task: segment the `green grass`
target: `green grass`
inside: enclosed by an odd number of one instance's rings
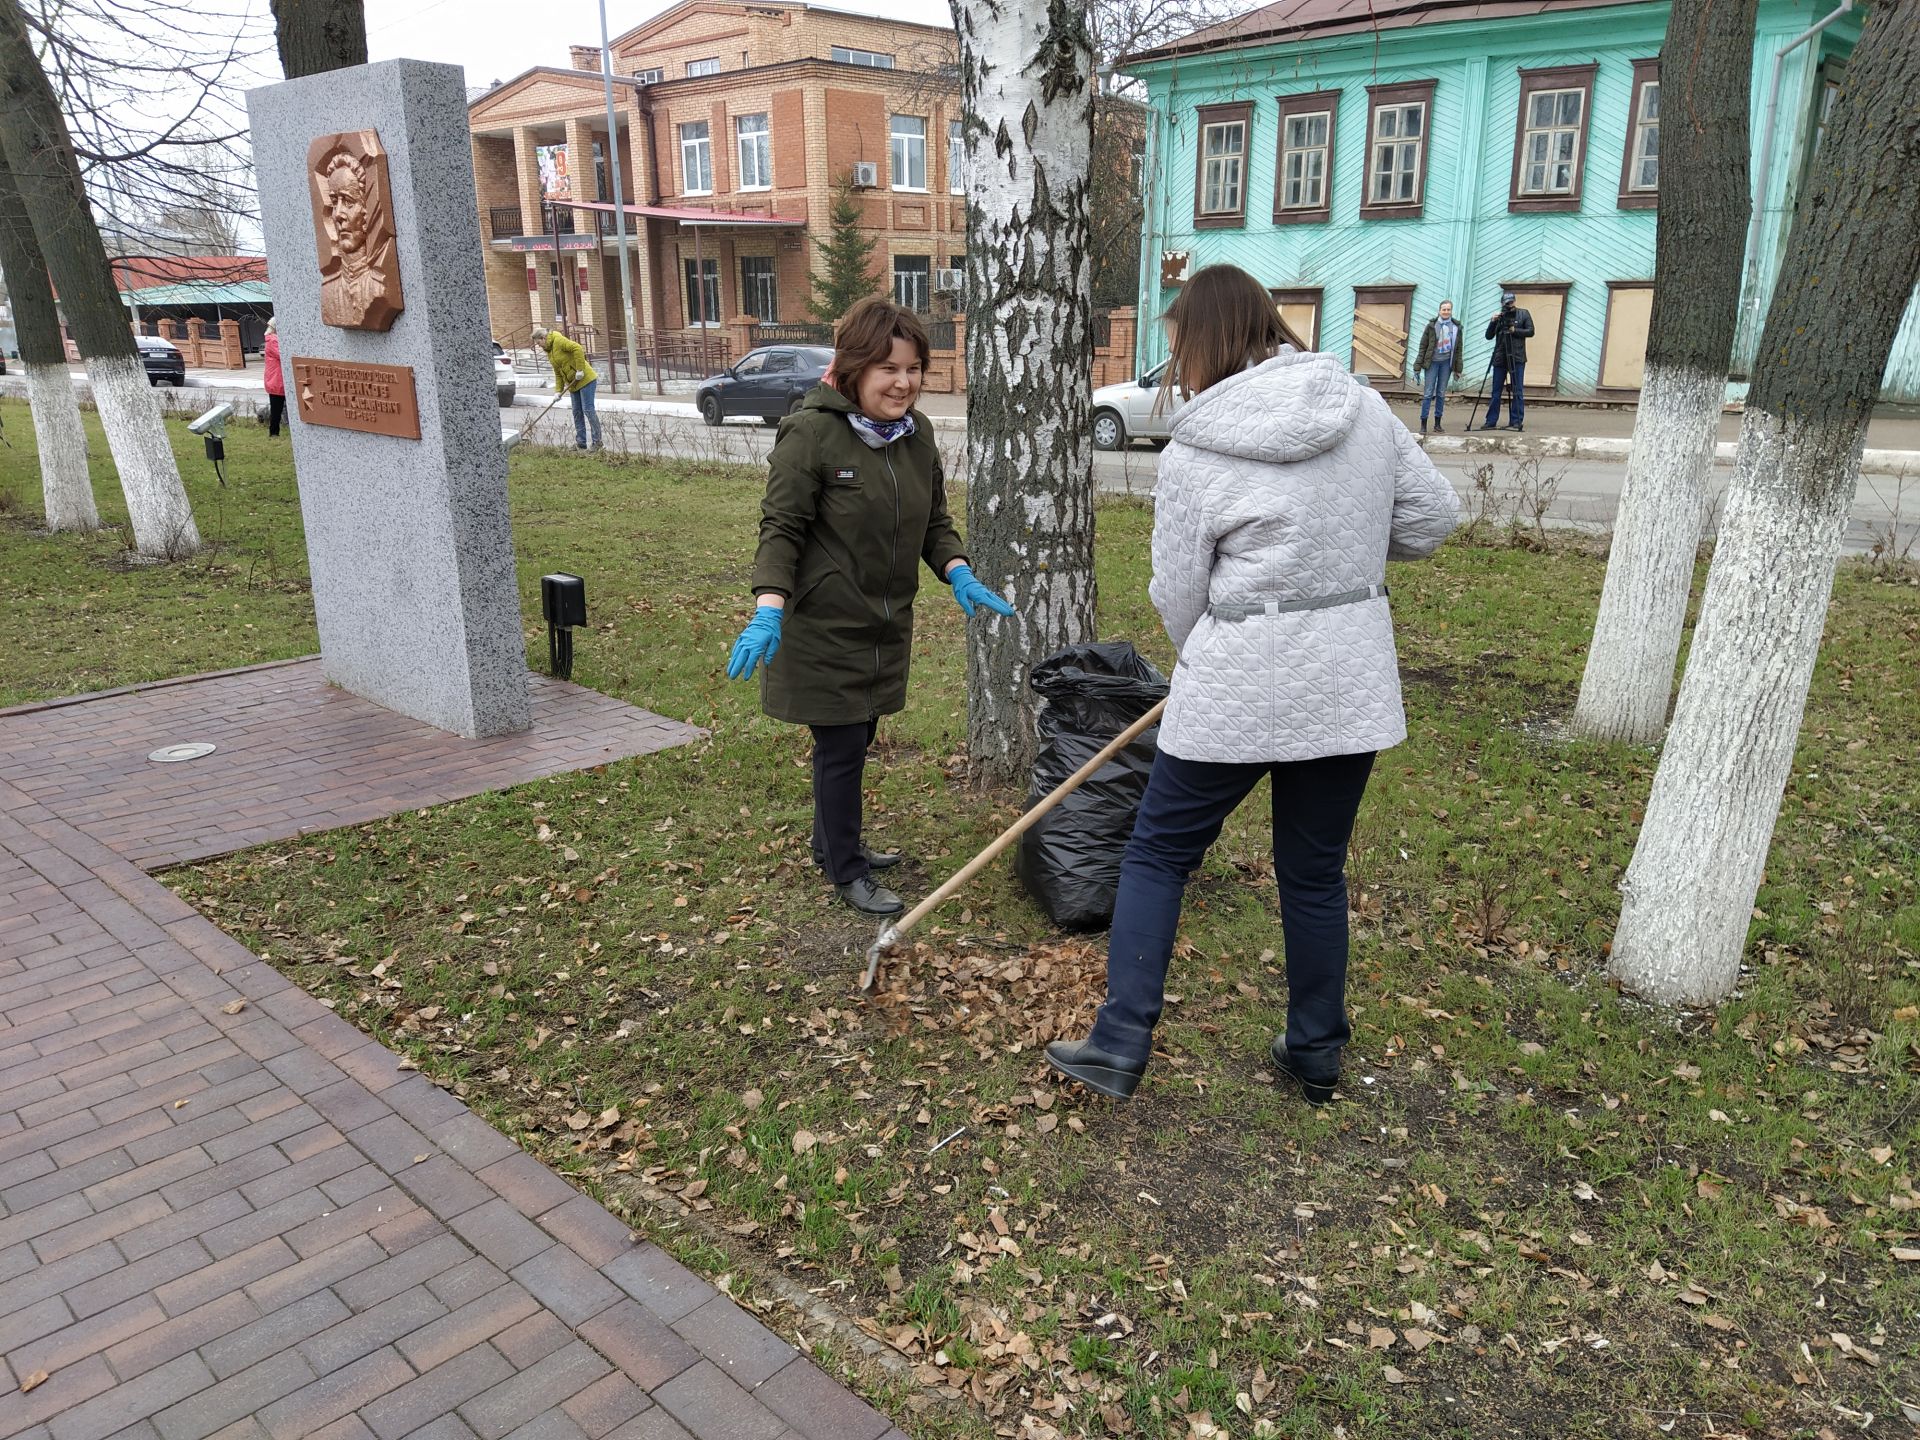
[[[1261,799],[1242,807],[1192,887],[1160,1057],[1133,1105],[1097,1104],[1048,1080],[1038,1047],[1083,1025],[1100,991],[1098,944],[1054,934],[1005,869],[995,869],[927,926],[870,1002],[853,985],[874,926],[838,909],[809,866],[805,735],[758,716],[750,688],[723,681],[724,654],[742,619],[760,476],[515,452],[512,505],[526,615],[544,570],[584,573],[594,627],[580,638],[578,681],[714,732],[709,743],[172,873],[183,896],[581,1183],[609,1194],[630,1174],[683,1193],[715,1224],[691,1259],[712,1272],[779,1265],[903,1347],[924,1383],[966,1403],[917,1411],[897,1381],[876,1394],[920,1436],[1087,1434],[1286,1436],[1817,1435],[1899,1433],[1900,1401],[1920,1404],[1920,1267],[1890,1257],[1914,1241],[1920,1081],[1920,832],[1913,767],[1920,590],[1843,568],[1738,993],[1716,1015],[1655,1013],[1614,991],[1603,960],[1655,755],[1556,742],[1549,723],[1571,707],[1604,566],[1588,553],[1456,546],[1392,573],[1412,740],[1382,757],[1352,844],[1354,1041],[1342,1104],[1313,1113],[1261,1069],[1286,998]],[[162,571],[119,569],[113,540],[51,540],[0,524],[0,696],[22,700],[314,648],[286,455],[241,426],[222,523],[196,481],[202,526],[224,540],[212,557]],[[936,592],[921,609],[910,709],[887,723],[869,779],[870,829],[915,856],[903,888],[923,894],[1007,823],[1019,800],[964,784],[964,635],[959,613]],[[1171,659],[1145,600],[1147,509],[1101,509],[1101,631]],[[0,451],[0,494],[34,510],[32,455]]]

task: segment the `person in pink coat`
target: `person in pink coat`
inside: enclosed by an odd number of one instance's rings
[[[269,398],[269,436],[278,436],[285,407],[285,387],[276,322],[270,318],[267,323],[264,346],[263,367],[264,386]]]

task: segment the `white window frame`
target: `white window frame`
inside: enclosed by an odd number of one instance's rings
[[[682,193],[686,195],[712,195],[714,177],[712,163],[710,121],[681,122],[678,128],[680,144],[683,187]],[[704,185],[695,185],[695,179],[703,179]]]
[[[897,303],[919,314],[928,313],[931,306],[933,265],[931,255],[895,255],[892,262],[893,297]],[[909,278],[913,283],[907,288],[918,292],[916,305],[914,295],[902,295],[902,277]],[[902,270],[901,261],[913,261],[925,268]]]
[[[1282,117],[1281,184],[1281,209],[1307,211],[1329,209],[1328,186],[1333,115],[1330,109],[1293,111]],[[1297,123],[1321,121],[1320,140],[1297,144],[1291,143]],[[1310,174],[1306,160],[1317,155],[1320,161],[1318,174]],[[1308,199],[1305,186],[1310,182],[1317,182],[1318,189]],[[1290,198],[1292,189],[1297,184],[1301,186],[1300,198]],[[1299,175],[1293,173],[1295,158],[1301,161]]]
[[[1428,121],[1429,103],[1423,100],[1391,103],[1374,107],[1369,143],[1368,206],[1417,205],[1421,200],[1425,153],[1430,132]],[[1418,114],[1419,134],[1411,141],[1406,136],[1404,122],[1409,114]],[[1404,176],[1409,177],[1411,193],[1403,196],[1392,192],[1402,187],[1394,183]],[[1383,134],[1383,125],[1391,116],[1395,122],[1396,134]],[[1413,152],[1411,169],[1405,167],[1405,153],[1409,148]],[[1380,162],[1385,152],[1392,152],[1389,165],[1383,169]],[[1380,192],[1382,179],[1387,181],[1387,193]]]
[[[1201,128],[1202,168],[1198,212],[1202,217],[1233,216],[1243,214],[1250,124],[1247,120],[1237,119],[1209,122]],[[1237,133],[1238,149],[1224,149],[1224,136]],[[1216,131],[1223,136],[1223,148],[1217,151],[1211,149]],[[1217,194],[1221,203],[1208,203]]]
[[[1627,190],[1631,194],[1658,194],[1658,140],[1660,120],[1657,112],[1660,82],[1657,76],[1642,83],[1638,110],[1634,115]],[[1651,183],[1644,182],[1642,177],[1644,168],[1649,158],[1653,161],[1655,174]],[[1649,94],[1653,97],[1654,113],[1650,119],[1647,113]],[[1646,154],[1648,137],[1652,136],[1654,152],[1651,157]]]
[[[1589,98],[1586,86],[1561,86],[1531,90],[1527,95],[1525,124],[1521,139],[1520,182],[1516,194],[1524,199],[1547,199],[1572,197],[1580,192],[1580,168],[1583,161],[1582,136]],[[1579,105],[1571,122],[1560,118],[1560,101],[1567,96],[1575,97]],[[1541,101],[1553,101],[1547,124],[1536,124],[1535,115]],[[1555,171],[1565,166],[1565,182],[1555,183]],[[1563,159],[1561,141],[1566,140],[1569,153]],[[1544,147],[1539,158],[1535,157],[1536,142]],[[1540,181],[1536,185],[1533,172],[1540,172]]]
[[[763,191],[772,189],[770,117],[766,111],[734,117],[738,168],[738,189],[742,191]],[[758,128],[752,131],[746,128],[750,122],[757,122]]]
[[[889,53],[869,51],[861,48],[834,45],[830,47],[830,58],[833,62],[870,68],[891,70],[895,68],[895,56]]]
[[[644,85],[662,83],[664,76],[663,68],[658,67],[650,67],[635,72],[631,78],[638,84]]]
[[[948,167],[949,193],[955,195],[966,194],[964,127],[963,121],[955,119],[949,121],[948,134]]]
[[[706,57],[686,62],[686,78],[693,78],[720,73],[723,64],[718,57]]]
[[[702,256],[698,262],[691,256],[683,256],[682,263],[683,300],[687,306],[686,316],[688,328],[717,329],[722,323],[720,316],[722,301],[719,258],[715,256]],[[702,318],[694,319],[692,306],[697,262],[701,280]],[[709,310],[712,318],[705,318]]]
[[[890,188],[896,191],[927,193],[927,121],[924,116],[890,115],[889,124]],[[900,128],[903,123],[919,126],[917,132]],[[918,183],[913,183],[917,161]]]

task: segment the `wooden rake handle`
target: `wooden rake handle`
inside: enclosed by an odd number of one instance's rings
[[[1011,825],[958,872],[886,930],[875,949],[889,948],[907,935],[925,917],[936,910],[1007,849],[1016,840],[1161,718],[1168,700],[1162,699]]]

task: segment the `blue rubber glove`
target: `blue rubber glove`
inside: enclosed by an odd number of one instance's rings
[[[994,612],[1004,616],[1012,616],[1015,612],[1011,604],[980,582],[967,564],[962,563],[951,570],[947,576],[954,598],[969,618],[974,615],[978,606],[983,605]]]
[[[769,663],[780,648],[784,610],[780,607],[763,605],[756,608],[755,614],[734,644],[729,661],[727,674],[729,679],[752,678],[758,664]]]

